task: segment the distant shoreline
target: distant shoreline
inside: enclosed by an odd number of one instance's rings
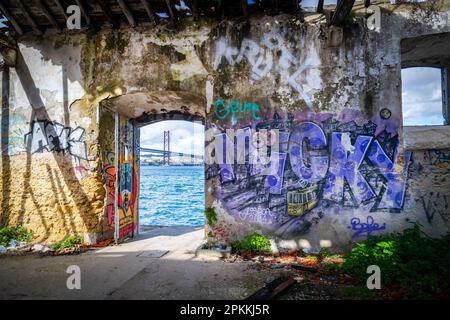
[[[201,167],[205,165],[203,164],[172,164],[168,166],[167,165],[151,164],[145,164],[141,163],[140,166],[153,167]]]

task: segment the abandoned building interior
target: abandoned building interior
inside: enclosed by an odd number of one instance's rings
[[[400,231],[418,221],[429,235],[440,236],[450,228],[450,1],[434,0],[417,3],[406,2],[341,0],[337,5],[324,5],[322,0],[314,10],[302,10],[301,1],[192,0],[180,1],[144,0],[28,0],[0,0],[0,11],[4,18],[0,30],[1,78],[1,140],[0,225],[23,225],[34,231],[35,242],[56,242],[71,234],[80,234],[88,244],[107,239],[121,240],[139,233],[138,211],[139,183],[139,133],[142,126],[164,120],[198,121],[205,125],[205,154],[218,154],[218,145],[224,152],[235,149],[234,130],[248,140],[257,132],[277,131],[278,143],[277,160],[268,165],[275,170],[268,174],[256,164],[212,162],[205,164],[205,207],[214,209],[218,220],[213,226],[205,225],[205,234],[219,243],[227,243],[253,232],[264,234],[281,248],[346,249],[351,241],[360,241],[371,235]],[[401,69],[432,66],[441,70],[442,125],[403,126]],[[72,4],[81,8],[81,29],[69,29],[66,22],[70,15],[65,9]]]

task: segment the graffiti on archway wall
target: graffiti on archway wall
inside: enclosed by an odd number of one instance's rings
[[[138,168],[137,158],[135,154],[135,129],[128,119],[120,117],[119,124],[119,172],[118,217],[119,221],[118,232],[118,238],[123,238],[129,236],[133,236],[135,232],[137,224],[137,198],[138,186],[137,182],[138,176],[137,168]]]
[[[370,212],[398,212],[402,210],[405,199],[406,182],[411,153],[398,154],[399,138],[394,126],[384,112],[372,120],[365,119],[357,112],[348,110],[338,116],[331,114],[317,114],[310,112],[282,115],[276,112],[267,119],[255,123],[245,129],[254,132],[269,130],[277,130],[279,139],[275,168],[271,174],[262,175],[260,170],[255,170],[255,164],[215,164],[208,167],[207,178],[218,178],[221,182],[216,191],[216,195],[226,209],[236,220],[257,225],[279,236],[290,237],[307,232],[312,224],[312,217],[323,217],[323,212],[331,210],[336,213],[353,211],[370,215]],[[385,226],[376,227],[378,223],[371,217],[370,221],[374,227],[364,229],[365,224],[349,220],[349,226],[356,235],[383,230]],[[237,141],[230,138],[221,139],[225,151],[228,147],[235,151]],[[274,167],[273,162],[266,165]]]

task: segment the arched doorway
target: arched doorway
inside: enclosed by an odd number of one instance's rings
[[[166,120],[177,120],[194,121],[204,124],[206,103],[205,99],[187,92],[173,91],[160,91],[156,92],[142,92],[126,94],[121,96],[105,100],[101,104],[99,112],[99,143],[102,167],[103,180],[106,192],[104,211],[104,231],[117,241],[137,235],[139,231],[139,199],[140,159],[140,128],[150,124]]]
[[[180,227],[189,227],[196,228],[204,226],[204,211],[205,205],[204,200],[204,163],[203,159],[204,147],[204,127],[202,123],[179,120],[164,120],[140,128],[140,181],[139,204],[139,219],[141,231],[151,230],[163,227],[169,227],[173,229]]]

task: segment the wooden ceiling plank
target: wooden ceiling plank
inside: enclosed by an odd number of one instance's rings
[[[28,9],[27,9],[22,1],[23,0],[17,0],[17,3],[21,12],[24,16],[25,18],[31,26],[34,32],[39,35],[42,35],[43,33],[41,29],[34,19],[28,11]]]
[[[69,18],[67,13],[60,0],[54,0],[55,3],[58,8],[64,16],[66,21],[69,19],[67,18]]]
[[[330,24],[338,26],[342,24],[347,16],[351,11],[355,2],[355,0],[338,0],[335,12],[331,18]]]
[[[53,15],[42,1],[43,0],[37,0],[35,3],[36,5],[39,9],[46,17],[51,24],[59,31],[61,31],[61,28]]]
[[[317,13],[324,13],[323,8],[324,10],[324,0],[318,0],[318,2],[316,10]]]
[[[247,0],[241,0],[242,6],[242,10],[243,16],[246,20],[247,19],[249,14],[248,11],[248,5]]]
[[[196,21],[199,19],[199,13],[198,0],[193,0],[192,11],[195,22]]]
[[[217,12],[216,12],[218,20],[223,20],[225,17],[225,12],[223,2],[223,0],[216,0],[217,6]]]
[[[122,0],[117,0],[122,11],[126,17],[129,23],[132,27],[136,27],[136,21],[133,14],[126,3]]]
[[[118,26],[119,25],[118,21],[116,21],[109,7],[104,1],[105,0],[96,0],[102,11],[102,12],[105,16],[110,24],[114,27]]]
[[[75,0],[76,4],[80,7],[80,10],[85,18],[86,23],[90,28],[91,24],[91,20],[92,20],[90,15],[88,11],[86,6],[82,0]]]
[[[165,0],[168,10],[169,14],[170,20],[174,20],[174,12],[172,2],[171,0]]]
[[[143,5],[151,22],[155,24],[157,23],[157,21],[153,8],[151,4],[148,0],[141,0],[141,2]]]

